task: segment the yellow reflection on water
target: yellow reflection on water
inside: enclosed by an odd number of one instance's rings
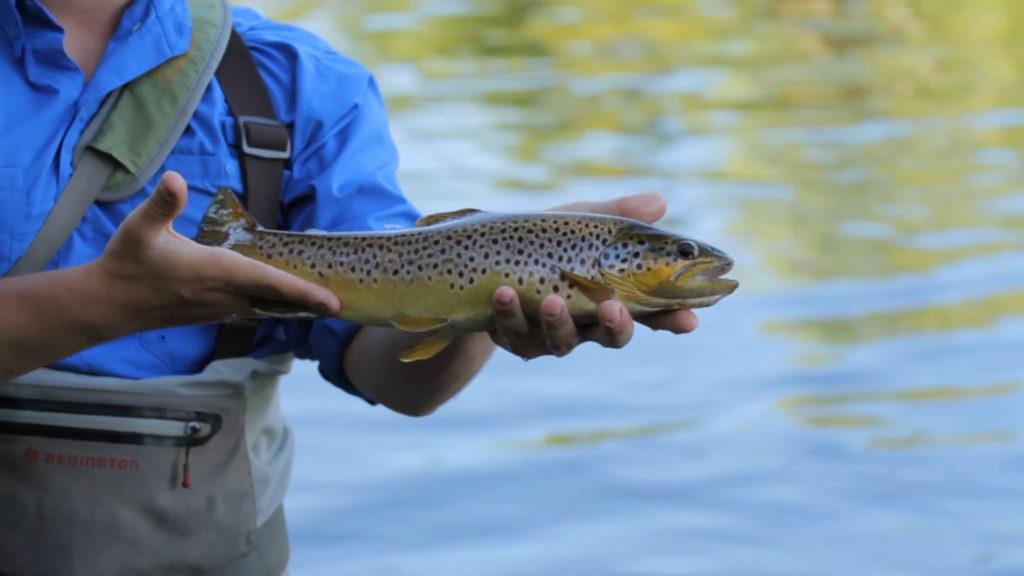
[[[854,317],[834,318],[819,320],[794,320],[765,323],[764,328],[768,333],[779,333],[802,339],[836,345],[848,345],[919,333],[945,332],[989,327],[1006,317],[1024,315],[1024,292],[1010,292],[955,303],[907,310],[868,313]]]
[[[1019,393],[1024,385],[1018,381],[976,386],[942,386],[897,390],[860,390],[838,393],[795,394],[778,401],[778,408],[800,425],[821,429],[849,429],[895,427],[905,427],[921,414],[921,407],[928,404],[961,403],[973,400],[1005,397]],[[866,448],[880,450],[901,450],[953,446],[972,446],[1016,442],[1017,434],[1011,431],[954,432],[944,431],[916,430],[908,433],[874,436],[866,440]],[[856,406],[863,410],[863,405],[904,405],[897,419],[893,420],[865,413],[844,413],[843,410]]]
[[[695,424],[692,420],[680,420],[613,428],[601,428],[585,430],[553,432],[548,433],[538,440],[525,442],[519,445],[524,448],[547,448],[589,446],[611,442],[653,437],[692,429]]]
[[[900,390],[861,390],[839,393],[796,394],[779,401],[779,407],[785,411],[796,411],[815,408],[828,408],[853,404],[870,403],[913,403],[958,401],[1003,396],[1014,394],[1021,390],[1022,383],[1009,382],[996,384],[976,386],[942,386]]]
[[[724,3],[675,0],[482,0],[471,3],[354,0],[343,4],[296,0],[285,2],[253,2],[280,18],[309,24],[380,74],[385,95],[413,77],[412,87],[396,91],[388,103],[396,115],[454,101],[475,103],[482,110],[518,109],[528,112],[482,128],[478,143],[499,142],[509,165],[492,175],[493,191],[558,190],[575,178],[604,179],[613,188],[622,177],[695,178],[778,190],[782,195],[739,195],[730,231],[747,241],[773,273],[786,280],[809,281],[835,277],[877,277],[929,269],[943,264],[1024,247],[1020,234],[931,243],[935,236],[979,229],[1014,232],[1024,223],[1024,215],[999,215],[989,209],[993,200],[1021,197],[1024,126],[999,112],[1019,109],[1024,86],[1024,1],[933,2],[925,0],[834,0]],[[409,188],[429,191],[434,181],[407,180]],[[521,167],[544,166],[525,179]],[[400,70],[401,81],[392,84],[389,70]],[[710,146],[685,144],[713,136]],[[423,146],[440,134],[424,134]],[[867,237],[857,226],[872,224]]]
[[[252,0],[275,17],[308,25],[377,73],[396,125],[406,126],[403,147],[415,151],[458,139],[462,149],[484,151],[488,168],[474,177],[482,206],[492,194],[516,193],[525,207],[546,205],[543,195],[586,183],[598,198],[626,191],[636,178],[667,189],[670,205],[690,208],[690,188],[714,187],[713,202],[729,208],[720,243],[747,248],[775,281],[811,283],[834,278],[881,278],[919,274],[951,264],[1024,249],[1024,66],[1024,1],[935,2],[927,0],[803,0],[726,3],[677,0],[486,0],[452,3],[436,0],[354,0],[342,3]],[[847,317],[773,322],[766,333],[841,346],[895,336],[986,327],[1024,311],[1024,292],[1009,292],[949,304]],[[424,198],[440,187],[437,171],[403,172],[403,183],[414,198]],[[685,231],[691,212],[672,211],[664,225]],[[754,263],[739,261],[734,275],[742,281]]]
[[[820,428],[850,428],[873,427],[885,426],[886,422],[885,418],[867,415],[854,415],[848,414],[844,415],[834,414],[808,414],[795,416],[797,420],[804,425]]]
[[[975,446],[997,444],[1004,444],[1016,442],[1018,437],[1016,433],[1009,431],[995,431],[971,433],[938,435],[925,432],[916,432],[902,436],[880,437],[871,439],[868,444],[869,448],[879,450],[902,450],[926,448],[958,446]]]

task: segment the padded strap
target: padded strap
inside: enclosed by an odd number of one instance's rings
[[[278,121],[269,93],[247,46],[236,31],[232,31],[227,48],[216,74],[230,109],[238,124],[240,153],[247,208],[259,224],[267,228],[277,228],[280,215],[280,202],[285,163],[291,156],[290,134],[286,126]],[[259,324],[259,320],[242,320],[222,325],[215,346],[213,360],[249,355]]]
[[[277,228],[280,212],[279,207],[285,162],[291,155],[289,131],[285,125],[279,122],[267,89],[248,48],[237,31],[233,31],[226,50],[216,74],[231,111],[238,124],[242,166],[247,208],[261,225],[268,228]]]
[[[107,155],[90,148],[85,150],[69,181],[43,225],[25,252],[4,276],[10,277],[37,272],[43,270],[81,221],[88,209],[92,206],[107,180],[118,165],[116,161]]]

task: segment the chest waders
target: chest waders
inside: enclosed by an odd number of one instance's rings
[[[222,327],[212,362],[200,374],[132,380],[40,369],[0,385],[0,574],[13,576],[158,574],[277,575],[287,566],[288,545],[281,505],[290,474],[294,441],[279,409],[277,382],[290,366],[291,355],[257,359],[244,357],[251,348],[256,321],[230,323]],[[249,209],[264,226],[276,228],[284,163],[291,155],[288,129],[278,121],[268,93],[244,42],[231,28],[229,8],[224,0],[189,0],[194,33],[190,49],[111,94],[83,134],[76,149],[74,173],[33,242],[8,276],[41,271],[76,227],[92,202],[118,201],[136,193],[155,174],[176,143],[215,73],[239,127],[240,156]]]

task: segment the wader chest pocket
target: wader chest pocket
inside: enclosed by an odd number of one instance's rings
[[[222,427],[221,417],[214,413],[167,409],[0,397],[0,433],[124,444],[189,447],[206,444]]]
[[[141,393],[0,382],[0,527],[0,573],[39,575],[94,575],[203,573],[203,568],[224,564],[251,552],[256,528],[255,502],[245,440],[244,420],[246,401],[244,394],[230,393],[207,396],[157,392]]]
[[[192,447],[205,445],[222,427],[221,417],[215,413],[168,409],[74,402],[0,397],[0,434],[10,434],[23,436],[135,445],[185,447],[185,455],[181,475],[182,488],[191,488],[190,456]],[[109,463],[117,466],[133,466],[132,461]]]

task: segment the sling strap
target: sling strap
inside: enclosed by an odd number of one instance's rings
[[[285,163],[291,156],[290,134],[286,126],[278,121],[269,93],[247,46],[236,31],[232,31],[227,48],[216,73],[217,79],[224,93],[229,107],[238,124],[240,156],[247,209],[261,225],[267,228],[278,228],[281,193]],[[247,355],[251,349],[260,320],[246,319],[221,325],[214,351],[214,360]]]
[[[108,179],[114,171],[117,162],[105,154],[89,149],[84,153],[63,192],[38,233],[22,256],[7,272],[4,276],[11,277],[41,271],[57,252],[80,222],[89,208],[94,202]]]

